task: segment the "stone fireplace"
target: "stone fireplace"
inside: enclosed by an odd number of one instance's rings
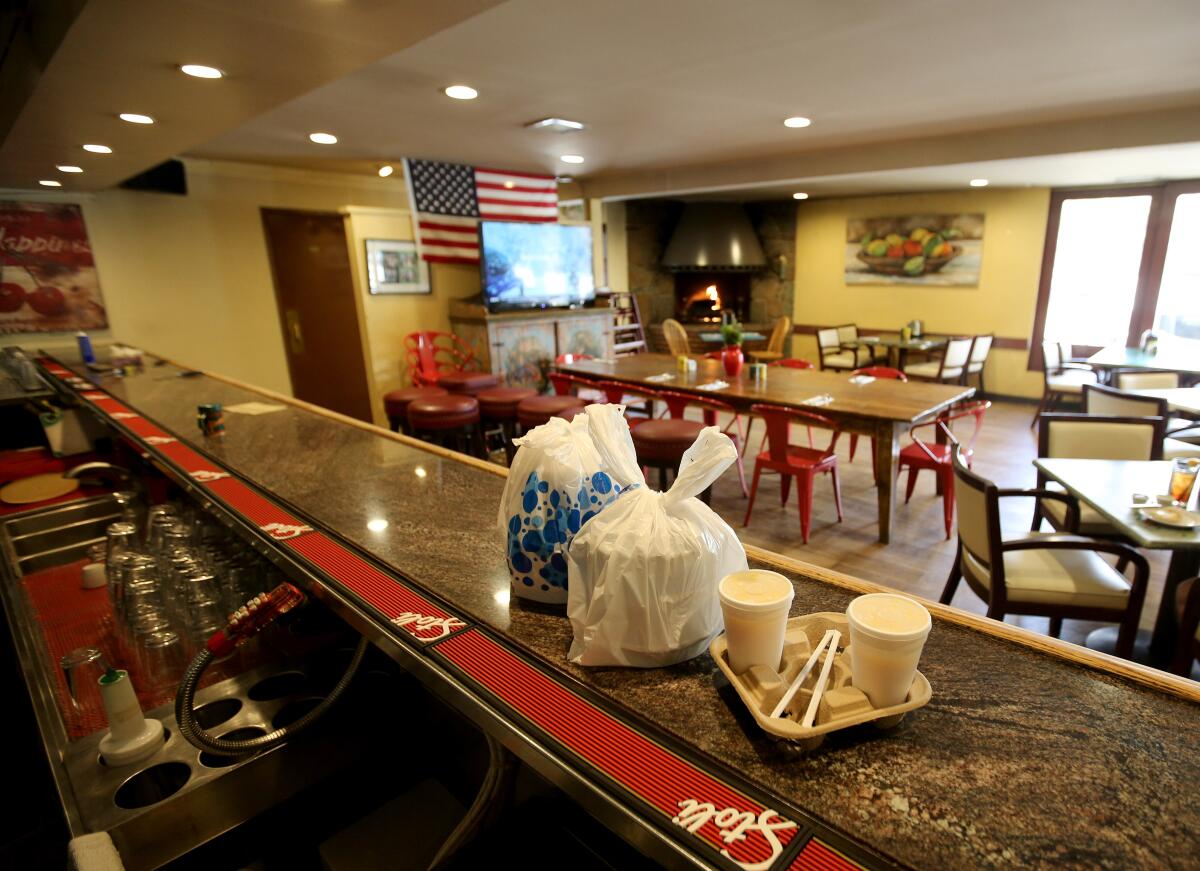
[[[731,315],[737,321],[744,322],[748,319],[751,285],[750,272],[691,271],[674,273],[675,309],[675,318],[685,324],[720,324]]]
[[[695,296],[698,292],[708,299],[707,288],[715,284],[723,308],[731,308],[746,328],[769,336],[775,318],[784,315],[792,316],[794,299],[795,203],[788,201],[747,202],[744,207],[765,255],[766,267],[745,271],[671,271],[662,266],[663,254],[685,205],[679,200],[628,200],[626,204],[626,234],[629,286],[637,294],[648,341],[653,351],[667,351],[660,323],[670,317],[685,323],[695,353],[716,350],[716,346],[702,342],[699,333],[716,331],[720,324],[720,315]],[[716,322],[698,319],[717,315]],[[763,344],[747,342],[749,349]],[[689,308],[694,316],[685,318]]]

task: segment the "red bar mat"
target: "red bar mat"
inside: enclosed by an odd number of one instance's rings
[[[114,631],[114,618],[105,588],[85,589],[81,588],[81,570],[88,560],[79,560],[69,564],[32,573],[23,578],[22,582],[38,626],[51,673],[42,675],[43,680],[53,682],[59,709],[70,738],[80,738],[107,728],[107,721],[97,693],[82,693],[81,708],[76,711],[58,663],[65,654],[79,647],[100,647],[111,665],[128,671],[144,712],[173,700],[177,687],[168,687],[156,692],[147,689],[134,656],[123,651]],[[235,657],[209,668],[201,683],[204,687],[242,670]]]

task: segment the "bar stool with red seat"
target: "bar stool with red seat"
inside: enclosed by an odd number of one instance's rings
[[[883,366],[870,366],[854,370],[850,377],[864,376],[879,379],[889,379],[907,382],[908,378],[903,371],[895,368]],[[859,438],[858,434],[850,434],[850,461],[853,462]],[[871,454],[873,463],[875,458],[874,437],[871,437]],[[878,477],[876,472],[876,481]]]
[[[391,391],[384,395],[385,412],[391,431],[409,433],[407,418],[407,407],[413,400],[428,397],[446,395],[447,391],[439,387],[433,386],[416,386]]]
[[[738,455],[736,467],[744,498],[749,494],[744,470],[743,459],[747,435],[743,432],[741,416],[733,406],[720,400],[672,391],[660,391],[657,397],[667,405],[669,417],[675,419],[683,419],[689,406],[701,408],[704,426],[720,426],[718,414],[725,413],[732,415],[730,423],[720,431],[732,439]]]
[[[436,385],[452,393],[466,395],[475,396],[481,391],[499,386],[499,378],[489,373],[471,371],[441,372]]]
[[[689,449],[705,426],[701,421],[691,420],[680,417],[668,417],[646,420],[630,430],[639,465],[645,470],[655,468],[659,470],[659,490],[667,490],[667,471],[676,473],[684,453]],[[711,499],[711,485],[698,497],[707,504]]]
[[[943,500],[946,538],[950,540],[954,516],[955,499],[952,454],[955,449],[959,450],[967,468],[971,467],[973,455],[973,444],[980,431],[985,413],[991,405],[990,401],[979,401],[961,407],[953,413],[945,413],[934,420],[912,426],[909,433],[913,441],[901,450],[899,456],[899,470],[903,471],[907,467],[909,471],[904,504],[909,502],[914,489],[917,476],[921,470],[931,469],[936,475]],[[974,428],[965,444],[955,437],[951,428],[952,422],[969,417],[974,418]],[[947,438],[947,443],[942,444],[925,442],[916,435],[916,431],[925,427],[933,427]]]
[[[553,417],[558,416],[570,420],[589,403],[576,396],[575,395],[537,395],[523,399],[517,405],[516,413],[517,423],[523,432],[546,423]]]
[[[517,422],[517,409],[521,401],[537,396],[538,392],[531,388],[509,387],[493,387],[481,391],[475,396],[479,404],[483,426],[490,424],[500,429],[504,443],[504,448],[507,460],[511,464],[515,449],[511,441],[515,435],[515,426]]]
[[[407,408],[408,422],[412,436],[482,458],[485,458],[479,403],[475,397],[459,394],[448,394],[412,399]]]
[[[836,445],[841,431],[834,421],[821,415],[774,405],[758,404],[752,406],[752,412],[762,417],[767,426],[768,448],[756,457],[755,468],[744,525],[748,526],[761,474],[765,468],[781,474],[781,504],[786,505],[792,476],[797,479],[800,523],[803,543],[808,543],[810,528],[815,475],[827,473],[831,475],[838,521],[843,521],[843,515],[837,464]],[[833,430],[828,448],[824,450],[789,444],[789,429],[792,422]]]

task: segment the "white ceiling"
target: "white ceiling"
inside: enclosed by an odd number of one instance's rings
[[[798,191],[808,193],[811,199],[920,191],[964,190],[971,179],[986,178],[991,188],[1046,187],[1081,187],[1112,184],[1120,185],[1200,178],[1200,143],[1097,151],[905,169],[799,178],[763,185],[679,193],[681,199],[710,200],[756,200],[786,198]]]
[[[741,0],[606,0],[602,4],[538,0],[174,0],[89,0],[0,151],[0,187],[31,187],[58,162],[79,162],[88,172],[65,180],[66,190],[105,188],[174,154],[360,172],[403,155],[572,174],[596,195],[621,196],[739,183],[783,192],[800,178],[812,192],[930,189],[952,185],[980,159],[1097,151],[1091,158],[1044,159],[989,170],[999,184],[1113,183],[1123,176],[1197,175],[1187,149],[1106,158],[1098,149],[1200,141],[1200,0],[1008,0],[1002,3],[965,3],[960,0]],[[224,66],[232,75],[219,83],[187,80],[172,68],[185,59]],[[586,121],[587,131],[563,135],[526,131],[523,123],[551,115]],[[453,81],[473,84],[482,94],[476,102],[449,101],[439,90]],[[112,117],[119,111],[145,111],[160,117],[153,128],[135,128]],[[77,145],[99,139],[117,150],[109,157],[86,156]],[[786,130],[780,120],[796,113],[814,118],[808,129]],[[314,146],[306,137],[318,129],[339,135],[335,146]],[[556,158],[567,151],[586,155],[584,166],[568,168]]]
[[[853,3],[777,0],[732,3],[727,0],[610,0],[604,3],[563,3],[556,0],[510,0],[193,148],[201,156],[318,167],[336,160],[343,168],[369,171],[373,163],[407,155],[533,170],[564,171],[557,155],[575,151],[588,159],[570,174],[585,179],[648,169],[756,159],[760,156],[835,149],[846,145],[1180,105],[1200,112],[1200,3],[1195,0],[1088,0],[1009,0],[1003,3],[963,3],[959,0],[859,0]],[[546,115],[583,120],[588,130],[564,135],[524,131],[522,124]],[[469,82],[482,93],[470,103],[447,100],[438,89],[448,82]],[[324,149],[307,143],[306,133],[319,128],[338,133],[340,144]],[[779,122],[796,113],[815,119],[811,128],[789,131]]]

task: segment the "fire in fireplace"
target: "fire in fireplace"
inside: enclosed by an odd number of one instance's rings
[[[750,274],[746,272],[706,272],[679,272],[674,275],[677,319],[685,323],[720,323],[731,314],[737,321],[745,321],[750,293]]]

